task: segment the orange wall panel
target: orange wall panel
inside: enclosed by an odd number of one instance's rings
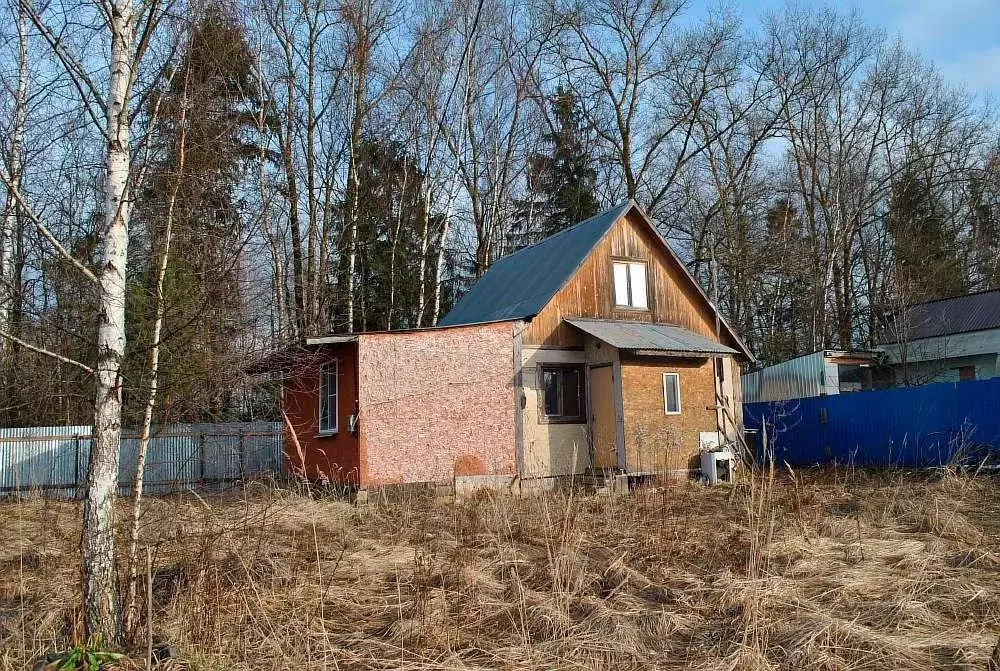
[[[715,393],[715,372],[712,359],[638,358],[630,358],[622,362],[622,387],[627,469],[632,472],[657,472],[699,468],[700,432],[714,432],[718,430]],[[663,373],[675,373],[679,374],[681,413],[669,415],[664,412]]]

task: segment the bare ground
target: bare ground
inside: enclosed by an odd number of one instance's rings
[[[413,497],[359,508],[342,501],[252,485],[240,496],[150,500],[142,540],[153,548],[153,634],[174,645],[191,669],[679,669],[985,669],[1000,630],[1000,480],[839,472],[767,479],[733,489],[678,483],[624,497],[550,495],[519,499],[486,496],[457,503]],[[79,504],[38,500],[0,504],[0,670],[24,669],[43,652],[67,648],[79,635],[78,573]]]

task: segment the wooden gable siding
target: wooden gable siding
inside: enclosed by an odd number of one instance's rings
[[[583,345],[582,336],[572,327],[562,323],[565,318],[582,317],[653,322],[678,325],[715,340],[715,319],[710,307],[695,287],[691,286],[684,269],[662,248],[662,244],[635,212],[631,212],[615,224],[605,237],[592,251],[578,270],[530,323],[523,337],[523,346],[578,347]],[[612,260],[617,258],[647,261],[647,276],[648,310],[614,309]],[[735,348],[739,346],[724,335],[723,343]]]

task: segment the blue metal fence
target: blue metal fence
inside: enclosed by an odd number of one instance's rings
[[[974,460],[988,453],[1000,454],[1000,377],[987,380],[937,384],[915,387],[859,392],[775,402],[744,404],[745,426],[767,440],[777,462],[798,466],[832,463],[866,466],[928,467],[945,465],[960,457]],[[760,439],[757,451],[764,447]]]

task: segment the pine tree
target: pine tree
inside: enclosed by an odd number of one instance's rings
[[[520,220],[512,243],[514,247],[523,247],[575,224],[597,213],[600,206],[596,195],[597,173],[587,145],[587,131],[579,101],[574,94],[560,87],[549,102],[552,121],[550,130],[541,137],[546,150],[532,155],[528,163],[529,194],[520,204]]]

